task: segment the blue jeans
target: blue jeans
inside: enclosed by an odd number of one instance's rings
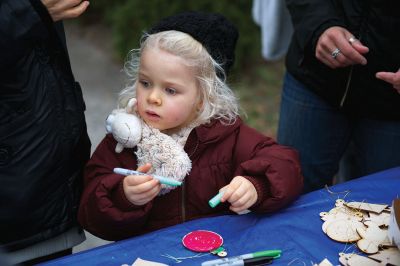
[[[342,173],[351,174],[345,178],[351,179],[400,165],[400,121],[384,121],[368,119],[352,119],[331,106],[286,72],[283,88],[278,133],[278,142],[284,145],[291,146],[299,151],[304,181],[304,193],[332,184],[333,178],[339,169],[339,163],[347,148],[351,146],[351,152],[355,155],[347,162],[340,164],[346,168]]]

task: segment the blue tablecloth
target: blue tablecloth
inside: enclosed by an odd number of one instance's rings
[[[318,263],[327,257],[333,264],[339,264],[338,253],[343,251],[352,252],[352,246],[336,242],[324,234],[321,228],[323,222],[320,218],[319,213],[333,208],[336,200],[345,197],[345,201],[363,201],[380,204],[390,204],[400,193],[400,167],[399,167],[333,186],[328,189],[322,189],[302,196],[295,202],[285,209],[273,214],[263,215],[251,214],[222,216],[195,220],[160,230],[141,236],[114,243],[78,253],[48,262],[43,265],[114,265],[131,264],[139,257],[143,259],[164,263],[170,265],[200,265],[201,262],[218,258],[211,254],[201,257],[187,259],[178,264],[173,260],[160,255],[167,254],[176,257],[183,257],[197,255],[183,247],[181,240],[184,235],[194,230],[208,230],[216,232],[224,238],[224,246],[229,256],[233,256],[268,249],[281,249],[283,253],[281,258],[275,260],[272,265],[311,265],[311,262]],[[337,193],[348,191],[348,193]]]

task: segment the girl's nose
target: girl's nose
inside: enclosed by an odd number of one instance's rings
[[[148,94],[148,99],[149,103],[153,104],[160,105],[162,101],[161,100],[161,96],[158,91],[159,90],[155,89],[154,90],[153,89],[149,95]]]

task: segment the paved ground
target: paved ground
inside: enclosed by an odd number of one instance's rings
[[[109,35],[105,29],[93,28],[86,28],[83,30],[74,24],[66,24],[67,43],[69,50],[72,67],[75,77],[80,83],[82,87],[87,109],[86,114],[89,135],[92,142],[92,152],[104,136],[105,132],[104,121],[112,109],[116,108],[118,93],[122,88],[124,83],[124,76],[121,71],[122,67],[122,63],[113,60]],[[84,250],[108,243],[108,242],[95,237],[87,232],[87,240],[80,245],[74,248],[74,252],[78,252]]]

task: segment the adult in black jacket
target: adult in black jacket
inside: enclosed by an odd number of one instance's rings
[[[85,107],[80,87],[73,77],[66,48],[63,28],[60,19],[78,16],[87,8],[88,2],[69,0],[0,0],[0,166],[0,247],[8,252],[11,262],[29,264],[70,252],[71,248],[85,239],[84,234],[77,222],[77,210],[81,188],[83,167],[90,155],[90,142],[88,138],[84,114]]]
[[[399,70],[400,64],[400,0],[286,0],[295,30],[286,59],[287,72],[283,89],[278,136],[278,140],[281,144],[293,146],[299,150],[305,182],[305,192],[321,188],[326,184],[330,185],[334,176],[338,169],[340,159],[350,143],[354,144],[356,170],[350,179],[388,168],[400,165],[400,74]]]

